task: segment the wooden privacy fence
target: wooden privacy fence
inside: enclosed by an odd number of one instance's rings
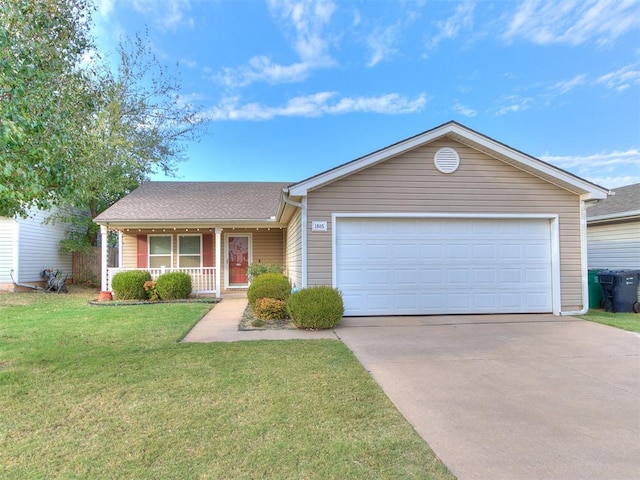
[[[84,253],[75,252],[73,255],[73,281],[77,284],[86,284],[94,286],[100,286],[101,272],[101,247],[94,247],[91,251]],[[118,249],[111,246],[108,250],[108,266],[113,267],[118,266]]]

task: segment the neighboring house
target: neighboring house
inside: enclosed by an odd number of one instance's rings
[[[640,270],[640,183],[614,189],[611,196],[588,208],[587,217],[588,269],[633,270]]]
[[[14,281],[19,284],[42,285],[43,278],[39,274],[46,269],[72,274],[72,254],[64,254],[59,251],[59,241],[66,237],[67,225],[59,222],[44,222],[53,212],[33,209],[28,218],[14,218],[0,217],[0,290],[15,291]]]
[[[246,267],[251,262],[284,263],[288,277],[298,287],[332,285],[342,291],[347,316],[386,315],[551,312],[557,314],[575,314],[587,309],[585,204],[606,198],[609,191],[454,122],[450,122],[297,183],[169,182],[147,182],[97,217],[104,236],[111,229],[120,233],[123,268],[149,269],[154,276],[174,268],[190,272],[197,290],[221,293],[248,286]],[[110,289],[110,277],[117,269],[109,269],[103,276],[103,289]]]

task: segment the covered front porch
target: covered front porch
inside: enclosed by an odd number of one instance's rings
[[[250,263],[269,263],[284,264],[284,251],[286,239],[286,228],[282,225],[224,225],[218,226],[165,224],[140,226],[128,225],[109,226],[101,225],[102,265],[101,291],[112,292],[112,277],[119,272],[130,270],[147,270],[154,281],[163,273],[181,271],[191,276],[193,288],[192,295],[209,295],[219,297],[226,293],[245,291],[249,284],[247,270]],[[110,232],[117,232],[119,251],[117,266],[107,266],[107,240]]]

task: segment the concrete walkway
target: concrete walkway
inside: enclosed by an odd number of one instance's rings
[[[338,339],[333,330],[310,331],[300,330],[264,330],[242,331],[238,330],[239,322],[247,305],[247,298],[225,298],[210,311],[205,316],[184,338],[183,342],[205,343],[214,342],[227,342],[261,340],[319,339]]]

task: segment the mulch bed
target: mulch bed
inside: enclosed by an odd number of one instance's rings
[[[247,305],[239,324],[239,330],[243,331],[258,330],[278,330],[297,329],[293,324],[290,319],[268,320],[257,319],[254,314],[250,305]]]

